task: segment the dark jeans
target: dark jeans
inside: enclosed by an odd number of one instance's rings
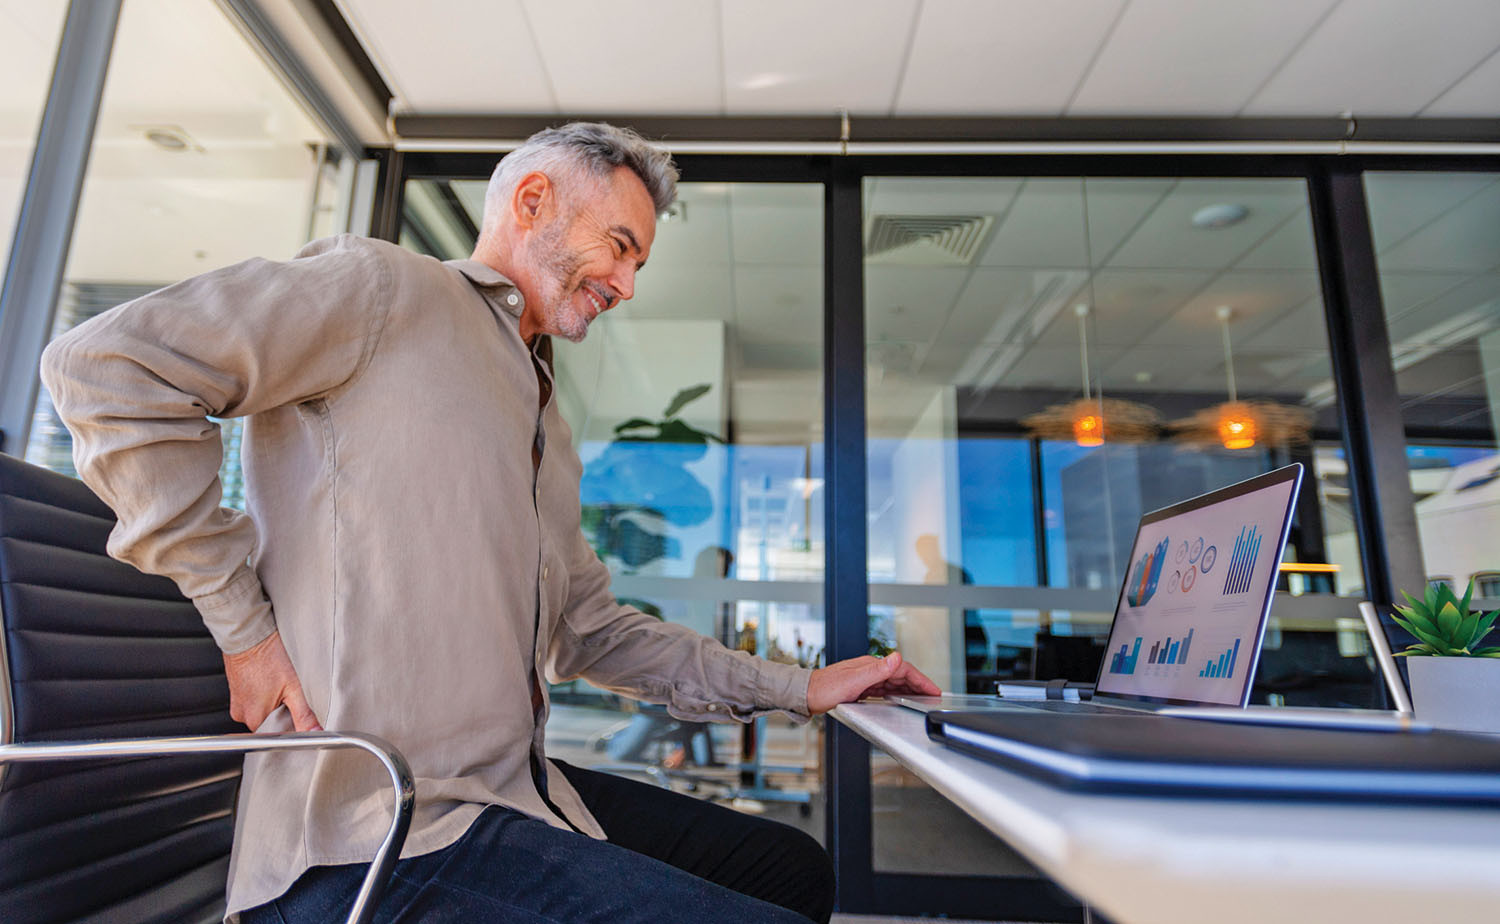
[[[436,852],[399,861],[376,914],[376,922],[506,922],[510,924],[708,924],[712,922],[762,922],[804,924],[809,919],[826,924],[833,908],[834,882],[831,859],[816,841],[790,826],[750,816],[643,783],[558,764],[610,838],[604,843],[545,823],[503,807],[489,806],[456,843]],[[322,924],[343,919],[367,869],[363,864],[308,869],[280,899],[242,913],[243,924]]]

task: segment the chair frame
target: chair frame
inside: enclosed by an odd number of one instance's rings
[[[387,772],[395,794],[391,824],[371,864],[346,920],[347,924],[369,924],[410,827],[415,786],[407,761],[392,745],[374,736],[355,733],[295,732],[270,735],[244,734],[8,744],[0,745],[0,768],[9,763],[106,758],[133,758],[193,754],[247,753],[278,750],[361,749],[378,759]]]

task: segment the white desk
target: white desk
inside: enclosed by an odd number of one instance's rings
[[[1384,922],[1412,924],[1500,921],[1500,809],[1096,795],[1081,795],[1046,785],[929,741],[923,714],[891,704],[842,704],[831,714],[942,793],[1070,892],[1119,924],[1190,924]]]

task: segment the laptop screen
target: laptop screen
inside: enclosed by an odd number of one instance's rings
[[[1095,691],[1160,703],[1244,705],[1248,698],[1302,467],[1294,465],[1143,515],[1133,546]]]

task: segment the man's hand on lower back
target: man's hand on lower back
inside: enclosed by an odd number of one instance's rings
[[[814,715],[826,712],[842,702],[852,702],[865,697],[901,693],[936,695],[941,692],[938,686],[920,671],[904,661],[898,652],[882,657],[866,656],[845,660],[814,671],[809,682],[807,695],[809,712]]]
[[[286,705],[296,731],[321,731],[322,727],[306,701],[298,678],[277,631],[246,651],[223,655],[231,695],[230,712],[232,718],[243,723],[253,731],[280,705]]]

